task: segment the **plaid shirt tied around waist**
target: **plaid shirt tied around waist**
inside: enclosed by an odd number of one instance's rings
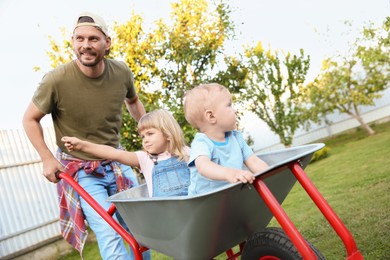
[[[86,229],[85,218],[81,208],[80,199],[79,195],[66,181],[60,180],[57,185],[57,189],[60,208],[60,223],[61,233],[65,240],[80,252],[80,256],[82,257],[82,252],[88,233]],[[88,174],[92,174],[98,177],[103,177],[106,175],[104,166],[109,165],[114,173],[118,192],[125,190],[134,186],[134,184],[130,179],[125,177],[118,162],[106,160],[102,161],[98,160],[81,160],[65,153],[58,149],[56,154],[57,158],[64,167],[66,173],[70,175],[77,183],[78,179],[78,172],[81,168]]]

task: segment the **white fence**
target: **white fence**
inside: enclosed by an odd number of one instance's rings
[[[47,181],[42,175],[42,165],[38,155],[28,140],[23,130],[0,130],[0,137],[0,259],[11,259],[21,253],[37,247],[59,237],[60,233],[58,221],[59,210],[55,185]],[[293,146],[314,142],[325,137],[359,126],[356,121],[344,115],[335,114],[328,118],[334,122],[330,125],[319,126],[309,132],[299,131],[294,139]],[[390,118],[390,89],[384,93],[384,97],[376,102],[376,108],[366,107],[361,109],[365,122],[371,122]],[[255,140],[255,152],[283,148],[276,136],[271,133],[264,134],[267,129],[259,130],[259,125],[255,125],[250,133]],[[44,130],[45,139],[52,151],[56,149],[54,132],[51,127]],[[273,138],[263,138],[267,135]],[[264,139],[268,140],[267,144]]]
[[[0,133],[0,241],[0,259],[6,258],[10,259],[16,253],[48,241],[60,236],[60,231],[58,221],[59,210],[56,192],[56,186],[48,181],[41,175],[42,169],[40,158],[31,145],[23,130],[1,130]],[[55,147],[54,134],[52,128],[47,128],[43,130],[47,142],[54,151]]]

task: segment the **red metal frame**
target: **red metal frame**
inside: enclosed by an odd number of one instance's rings
[[[232,248],[228,250],[225,252],[228,258],[226,259],[229,260],[237,260],[239,256],[241,256],[243,249],[245,245],[246,241],[239,243],[239,251],[235,253],[234,252]]]
[[[64,180],[75,189],[75,190],[101,217],[126,241],[133,250],[134,254],[136,260],[140,260],[143,259],[142,252],[148,250],[148,248],[140,246],[133,236],[124,229],[112,216],[115,213],[116,209],[115,205],[113,203],[107,211],[101,206],[92,197],[69,175],[65,173],[59,173],[59,177]]]
[[[362,255],[358,250],[354,240],[351,234],[333,210],[308,177],[298,162],[290,164],[289,167],[296,178],[309,195],[344,243],[347,253],[347,260],[357,260],[364,259]],[[296,228],[279,203],[265,184],[262,177],[255,179],[254,185],[257,191],[282,227],[304,259],[317,259],[314,253],[304,238]]]
[[[359,260],[364,259],[362,255],[359,251],[351,234],[305,173],[300,165],[299,161],[293,163],[288,166],[298,181],[302,186],[342,240],[345,246],[347,253],[347,260]],[[263,181],[269,174],[265,176],[261,176],[256,179],[253,184],[257,191],[279,223],[305,260],[310,259],[318,259],[304,238],[294,225],[274,196]],[[106,211],[69,175],[65,173],[59,173],[59,178],[63,179],[76,190],[82,198],[84,198],[91,207],[126,241],[133,250],[136,260],[142,260],[142,252],[149,249],[139,245],[133,236],[129,233],[112,217],[117,209],[113,203],[107,211]],[[240,256],[245,242],[241,243],[239,252],[235,253],[231,249],[226,252],[228,259],[235,259]]]
[[[352,235],[343,223],[312,182],[306,174],[298,162],[297,162],[289,166],[292,172],[311,198],[331,225],[335,231],[342,240],[345,246],[347,253],[347,260],[355,260],[364,259],[362,255],[358,249]]]

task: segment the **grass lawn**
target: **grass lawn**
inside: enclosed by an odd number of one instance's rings
[[[383,259],[390,259],[390,173],[390,161],[388,157],[390,153],[390,122],[374,128],[379,132],[374,136],[368,137],[360,130],[342,135],[332,139],[323,141],[331,148],[329,157],[309,165],[306,170],[312,181],[344,223],[354,237],[360,251],[366,260]],[[283,206],[287,213],[304,236],[314,244],[323,254],[328,259],[345,259],[346,253],[342,242],[298,183],[290,193]],[[273,221],[271,225],[277,223]]]
[[[390,141],[390,121],[373,127],[377,131],[376,135],[368,137],[362,130],[357,129],[332,138],[320,141],[330,148],[330,156],[326,158],[311,164],[304,170],[352,234],[359,249],[366,260],[390,259]],[[285,200],[283,207],[298,229],[307,239],[319,249],[328,260],[346,259],[346,253],[343,243],[298,183],[294,187]],[[97,259],[99,255],[96,242],[85,245],[84,254],[84,259]],[[73,252],[59,259],[80,259],[78,252]],[[171,259],[153,251],[153,259]],[[272,220],[269,226],[279,226],[276,221]],[[216,259],[226,259],[223,254]]]

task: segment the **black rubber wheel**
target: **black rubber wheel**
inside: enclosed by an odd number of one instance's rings
[[[263,231],[256,233],[249,238],[244,247],[241,258],[243,260],[299,260],[303,259],[296,248],[291,241],[284,231],[280,228],[272,227],[274,228],[267,228]],[[319,260],[326,259],[311,243],[307,241],[309,245]]]

